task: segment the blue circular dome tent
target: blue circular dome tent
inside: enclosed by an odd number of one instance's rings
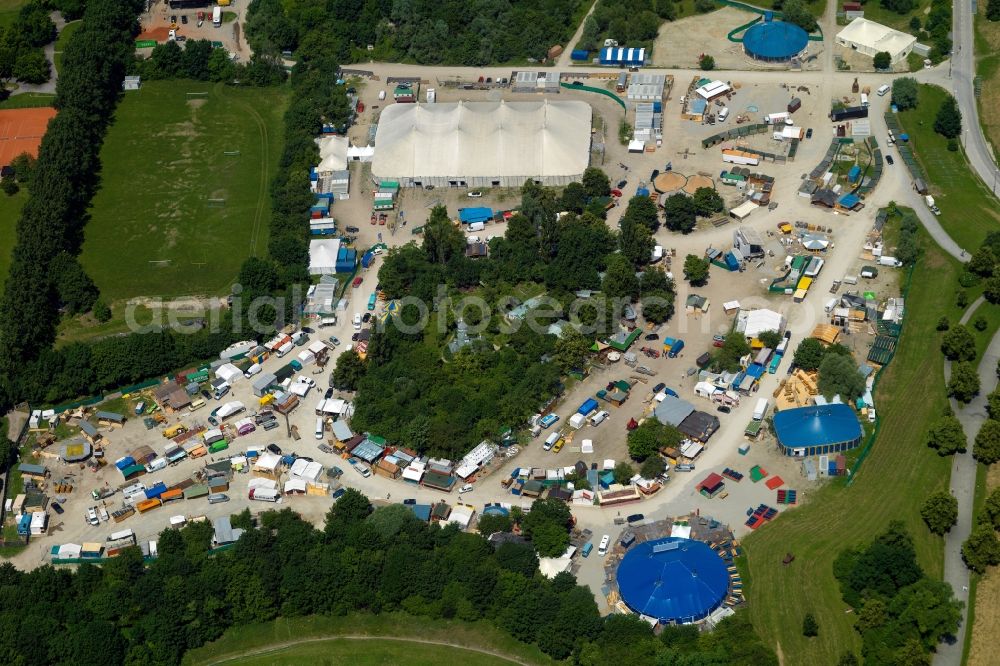
[[[772,418],[774,431],[780,447],[787,456],[811,456],[838,453],[855,448],[860,445],[864,432],[853,409],[845,404],[834,403],[825,405],[816,405],[779,411]]]
[[[752,26],[746,31],[742,39],[745,53],[754,59],[771,62],[780,62],[789,60],[801,53],[806,48],[808,41],[808,35],[803,29],[796,25],[781,21],[776,22],[768,21],[763,21]]]
[[[623,558],[617,570],[617,580],[621,598],[633,611],[656,619],[661,623],[691,623],[703,619],[722,604],[729,590],[729,575],[725,561],[705,543],[685,538],[669,537],[634,545]]]

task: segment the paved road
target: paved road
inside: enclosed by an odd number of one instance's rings
[[[974,498],[977,463],[972,455],[972,443],[983,421],[987,418],[986,397],[997,385],[996,367],[1000,354],[1000,332],[991,341],[978,367],[981,385],[980,394],[965,407],[952,398],[951,407],[961,423],[969,443],[967,451],[953,455],[950,491],[958,500],[959,508],[957,523],[945,537],[945,549],[944,580],[952,586],[955,596],[967,605],[954,641],[939,644],[933,663],[939,666],[959,666],[962,662],[962,655],[965,639],[969,597],[969,571],[962,558],[961,547],[971,530],[973,519],[972,507]],[[980,296],[966,311],[960,321],[964,325],[985,300]],[[949,381],[951,373],[951,362],[945,361],[945,379]]]
[[[30,84],[20,84],[17,90],[12,92],[12,96],[14,95],[30,93],[41,93],[54,94],[56,89],[56,84],[58,79],[58,75],[55,63],[55,41],[44,46],[43,51],[50,64],[51,70],[51,75],[49,80],[45,83],[36,85]],[[54,11],[50,13],[50,17],[55,24],[58,31],[61,32],[66,23],[60,12]]]

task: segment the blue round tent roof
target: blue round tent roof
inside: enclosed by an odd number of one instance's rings
[[[862,428],[853,410],[847,404],[831,404],[810,406],[780,411],[773,415],[773,424],[775,433],[780,443],[787,448],[797,448],[851,442],[860,439],[863,433]]]
[[[754,25],[747,30],[743,37],[744,48],[751,56],[763,59],[789,59],[804,50],[808,42],[808,35],[803,29],[796,25],[781,21],[776,22],[762,22]]]
[[[729,577],[726,565],[719,555],[703,542],[675,537],[668,537],[635,545],[623,558],[617,570],[617,579],[621,597],[630,608],[639,613],[656,618],[662,623],[675,622],[692,622],[704,618],[722,603],[728,593]]]

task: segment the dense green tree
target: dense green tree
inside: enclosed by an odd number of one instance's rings
[[[702,54],[699,59],[699,68],[704,71],[709,71],[714,70],[716,65],[714,57],[710,55],[706,54]]]
[[[621,484],[627,484],[632,477],[634,476],[635,472],[633,465],[626,461],[620,461],[615,466],[613,470],[613,474],[615,482]]]
[[[873,65],[876,70],[885,71],[891,69],[892,63],[891,54],[885,51],[876,53],[873,59]]]
[[[969,362],[960,362],[952,365],[951,378],[947,385],[949,395],[957,400],[961,402],[968,403],[979,393],[980,387],[980,381],[978,373],[975,366]]]
[[[604,294],[611,298],[626,298],[633,301],[638,297],[640,289],[640,283],[633,267],[623,255],[617,254],[611,256],[608,260],[602,287]]]
[[[25,152],[16,156],[11,160],[10,167],[14,170],[17,183],[24,184],[30,183],[37,167],[37,159],[33,156]]]
[[[650,262],[655,244],[652,234],[648,227],[633,220],[623,218],[621,225],[621,233],[619,237],[619,246],[622,254],[632,265],[637,267],[645,265]]]
[[[570,326],[563,327],[561,338],[556,341],[554,349],[554,360],[563,372],[574,370],[583,369],[585,363],[591,352],[592,341]]]
[[[935,118],[934,127],[935,132],[949,139],[957,138],[961,134],[962,128],[962,116],[957,101],[952,95],[947,94]]]
[[[958,511],[958,500],[949,493],[943,490],[930,494],[921,506],[920,513],[925,523],[934,534],[945,535],[957,521]]]
[[[915,0],[880,0],[881,7],[899,14],[905,14],[911,11],[915,6]]]
[[[811,613],[807,613],[803,618],[802,633],[804,637],[813,637],[817,636],[819,632],[819,628],[815,618]]]
[[[49,11],[41,0],[33,0],[21,7],[12,27],[12,32],[18,40],[31,47],[40,47],[55,41],[57,34],[57,28],[49,16]]]
[[[668,229],[675,232],[688,233],[695,229],[697,210],[692,198],[684,194],[675,194],[665,199],[663,211],[665,224]]]
[[[723,345],[714,356],[712,366],[714,371],[726,371],[733,372],[738,371],[741,367],[741,359],[752,351],[750,346],[743,335],[735,331],[733,331],[726,335]]]
[[[595,198],[609,196],[611,190],[610,181],[607,175],[599,167],[588,167],[584,172],[582,178],[582,184],[588,196]]]
[[[424,227],[422,246],[429,262],[440,264],[446,264],[455,257],[463,255],[466,247],[466,241],[461,231],[452,223],[445,207],[439,205],[432,209],[427,222]]]
[[[913,109],[917,107],[919,100],[919,86],[916,80],[912,77],[901,77],[895,79],[892,84],[891,102],[901,110]]]
[[[978,522],[973,527],[972,531],[962,546],[962,556],[970,570],[983,574],[989,567],[1000,564],[1000,542],[997,538],[996,530],[991,524],[984,522]]]
[[[658,457],[657,452],[665,448],[678,446],[684,440],[684,435],[672,426],[662,424],[654,418],[648,418],[636,428],[628,433],[627,442],[629,454],[634,460],[643,461],[650,457]]]
[[[53,261],[50,267],[50,272],[55,284],[60,303],[69,313],[74,314],[88,311],[97,299],[98,293],[96,286],[86,274],[76,258],[64,252],[57,256]]]
[[[816,19],[806,4],[803,0],[784,0],[782,11],[782,19],[787,22],[799,26],[807,32],[812,32],[818,29]]]
[[[983,287],[983,295],[988,302],[992,304],[996,304],[1000,303],[1000,275],[996,276],[992,276],[985,280]]]
[[[956,417],[950,415],[941,417],[932,422],[928,430],[927,439],[928,446],[937,450],[938,454],[943,456],[966,450],[966,438],[960,422]]]
[[[819,368],[818,388],[823,395],[829,399],[836,395],[840,396],[845,402],[852,403],[865,392],[865,380],[858,369],[857,364],[852,358],[835,354],[826,354],[823,359]]]
[[[709,275],[710,264],[707,259],[691,254],[686,256],[683,267],[684,277],[689,281],[692,286],[701,286],[707,283]]]
[[[756,337],[764,346],[772,349],[772,350],[776,349],[783,339],[782,333],[772,330],[762,332]]]
[[[640,467],[640,474],[647,479],[654,479],[666,469],[666,463],[661,456],[655,455],[657,456],[652,456],[643,461]]]
[[[982,277],[990,277],[994,272],[997,262],[997,258],[991,247],[987,245],[983,245],[973,253],[966,267],[970,271]]]
[[[692,198],[697,215],[705,217],[721,212],[725,206],[722,198],[714,188],[710,187],[697,188]]]
[[[583,184],[574,182],[567,185],[564,189],[560,198],[560,205],[563,210],[578,213],[582,213],[588,202],[589,196]]]
[[[978,461],[988,465],[997,462],[1000,458],[1000,422],[992,419],[987,419],[983,423],[974,441],[973,454]]]
[[[825,354],[825,349],[822,343],[816,338],[808,337],[801,341],[794,352],[793,363],[804,370],[809,371],[818,370]]]
[[[643,273],[641,280],[641,301],[643,317],[647,320],[658,324],[662,324],[671,318],[674,312],[675,290],[673,282],[662,269],[650,267]]]
[[[94,316],[98,322],[105,323],[109,321],[112,317],[112,310],[102,299],[98,298],[94,303],[92,309]]]
[[[658,225],[658,215],[656,204],[648,197],[637,196],[630,199],[626,210],[622,217],[622,225],[631,222],[639,224],[647,228],[651,232],[655,231]]]
[[[537,552],[543,557],[556,557],[562,555],[569,544],[569,530],[571,515],[568,506],[562,500],[550,499],[533,501],[531,510],[526,514],[521,522],[522,531],[527,538],[531,540]]]
[[[975,339],[973,335],[964,325],[959,324],[952,327],[942,338],[941,349],[944,354],[949,360],[956,361],[970,361],[976,358],[976,354]]]
[[[331,376],[331,384],[340,390],[353,391],[357,390],[367,370],[367,364],[354,350],[341,352]]]
[[[1000,0],[988,0],[985,15],[988,20],[994,22],[1000,20]]]
[[[478,519],[477,524],[478,531],[485,536],[498,532],[509,532],[512,528],[513,524],[509,516],[495,513],[490,514],[481,514]]]
[[[24,49],[17,57],[12,70],[13,77],[24,83],[33,84],[41,84],[47,82],[51,75],[51,66],[41,49]]]

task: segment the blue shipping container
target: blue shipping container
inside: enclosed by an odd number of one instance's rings
[[[658,101],[654,101],[653,104],[653,112],[656,113],[662,113],[662,103]]]
[[[145,495],[146,499],[157,498],[164,493],[167,489],[163,482],[158,482],[149,488],[145,491]]]
[[[671,358],[675,358],[683,349],[685,344],[683,340],[677,339],[671,347],[668,356]]]
[[[578,410],[578,413],[581,414],[586,415],[598,408],[598,403],[596,399],[590,398],[583,403]]]
[[[374,260],[374,255],[369,251],[364,254],[361,261],[363,267],[368,268]]]
[[[588,60],[590,56],[590,52],[588,50],[580,49],[574,49],[571,53],[571,60],[576,61],[584,61]]]
[[[122,458],[115,462],[115,466],[120,470],[123,470],[134,465],[135,465],[135,460],[130,456],[126,456]]]

